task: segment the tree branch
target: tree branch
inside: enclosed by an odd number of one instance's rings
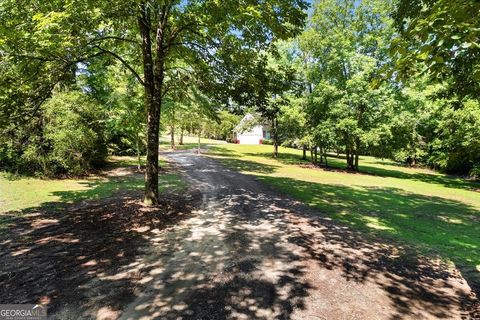
[[[145,84],[144,80],[140,77],[140,75],[136,72],[134,68],[129,65],[124,59],[117,54],[111,51],[100,47],[101,46],[96,45],[95,47],[104,53],[109,54],[118,60],[128,69],[129,69],[139,82],[144,86]]]

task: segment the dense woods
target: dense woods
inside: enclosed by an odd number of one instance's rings
[[[145,203],[156,204],[158,199],[158,149],[160,133],[170,134],[172,148],[187,134],[228,140],[243,114],[254,111],[271,125],[274,157],[280,145],[304,149],[304,158],[326,166],[329,156],[341,154],[349,170],[358,170],[360,154],[388,158],[413,166],[426,166],[446,172],[480,177],[480,29],[478,1],[427,1],[413,4],[409,1],[351,0],[322,0],[310,4],[301,0],[246,1],[88,1],[84,0],[26,1],[21,7],[15,0],[4,0],[0,5],[0,168],[11,172],[51,175],[80,174],[102,164],[108,154],[147,155]]]

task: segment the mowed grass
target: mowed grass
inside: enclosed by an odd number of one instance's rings
[[[175,136],[175,150],[183,150],[198,149],[198,137],[188,136],[183,136],[183,145],[179,145],[180,138],[177,136]],[[227,143],[224,141],[211,139],[201,138],[200,142],[201,148],[212,145],[225,144]],[[160,150],[171,150],[171,145],[170,136],[160,136]]]
[[[418,246],[426,253],[433,253],[458,264],[468,265],[480,272],[480,184],[457,177],[451,177],[427,170],[404,167],[391,161],[370,157],[360,157],[360,173],[345,172],[345,159],[329,158],[330,168],[312,167],[309,163],[300,160],[302,151],[288,148],[280,148],[279,159],[272,159],[272,146],[259,145],[254,146],[230,144],[211,148],[209,154],[230,167],[247,174],[254,175],[260,180],[318,209],[334,219],[358,229]]]
[[[114,176],[93,175],[90,177],[79,179],[43,179],[20,176],[14,176],[4,173],[0,173],[0,220],[3,213],[6,220],[6,212],[10,218],[16,215],[20,215],[28,210],[48,206],[55,206],[59,204],[75,203],[84,200],[94,200],[104,198],[112,195],[116,192],[126,190],[141,190],[144,186],[144,179],[143,174],[139,173],[133,174],[121,174]],[[184,188],[184,183],[178,174],[174,173],[164,173],[160,175],[160,190],[163,191],[167,189]],[[134,157],[112,157],[109,165],[112,169],[132,166],[136,166],[138,160]],[[162,161],[160,166],[166,166],[166,163]]]

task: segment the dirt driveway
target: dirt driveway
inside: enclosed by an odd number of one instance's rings
[[[198,187],[202,195],[202,202],[194,217],[184,221],[173,230],[152,240],[156,245],[152,246],[144,261],[149,271],[145,278],[147,287],[124,311],[121,319],[148,319],[153,318],[182,319],[409,319],[445,318],[450,319],[469,317],[474,302],[468,285],[456,270],[448,270],[447,266],[427,260],[409,250],[364,238],[360,235],[334,223],[324,216],[258,182],[254,178],[230,171],[213,160],[187,151],[169,154],[169,158],[181,167],[190,184]]]
[[[325,216],[273,190],[250,177],[229,170],[209,158],[187,151],[168,154],[168,158],[175,163],[195,190],[171,198],[169,204],[185,203],[173,212],[183,217],[161,225],[154,221],[162,218],[141,207],[130,195],[114,205],[107,203],[95,204],[94,208],[102,208],[101,213],[89,208],[80,209],[91,212],[85,222],[93,236],[75,234],[86,226],[81,224],[75,229],[66,227],[72,237],[57,238],[61,242],[73,241],[69,250],[53,250],[49,259],[37,253],[32,261],[44,266],[70,263],[62,268],[56,266],[51,281],[43,284],[39,278],[40,270],[27,265],[23,250],[34,252],[49,242],[41,242],[45,235],[33,236],[33,248],[23,248],[2,242],[11,249],[0,257],[0,263],[14,259],[27,275],[14,280],[38,284],[34,295],[26,285],[13,285],[27,302],[36,299],[51,300],[52,318],[65,319],[94,318],[101,319],[360,319],[466,319],[478,316],[478,302],[468,284],[457,270],[418,255],[415,251],[365,237],[331,221]],[[131,217],[144,217],[131,226],[127,216],[119,220],[118,213],[130,207]],[[56,223],[48,233],[50,238],[66,233]],[[61,277],[62,287],[41,288],[54,283],[53,277]],[[71,215],[81,220],[77,207]],[[109,249],[101,254],[97,254],[106,244]],[[111,235],[111,228],[119,231]]]

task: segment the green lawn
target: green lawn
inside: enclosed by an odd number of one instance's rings
[[[364,231],[399,240],[419,247],[426,253],[433,253],[458,264],[468,265],[480,272],[480,184],[422,169],[415,169],[401,166],[391,161],[368,157],[360,157],[360,173],[344,172],[345,163],[343,159],[329,158],[330,169],[315,168],[300,160],[301,150],[281,148],[278,160],[271,157],[273,147],[261,145],[253,146],[229,144],[210,148],[210,155],[219,159],[228,166],[244,173],[257,176],[258,179],[314,207],[327,214],[332,218]]]
[[[43,179],[9,175],[4,173],[0,173],[0,220],[7,212],[10,217],[15,214],[19,215],[23,212],[43,206],[53,206],[64,203],[72,203],[84,200],[93,200],[107,197],[120,190],[141,190],[144,186],[143,174],[129,174],[112,177],[99,175],[81,179]],[[160,186],[161,190],[183,187],[184,184],[177,173],[165,173],[160,176]],[[110,162],[110,167],[115,168],[129,166],[136,166],[137,161],[135,157],[113,157]],[[166,165],[163,161],[161,165]]]
[[[188,136],[184,136],[183,141],[183,145],[179,145],[180,138],[176,136],[175,138],[176,150],[187,150],[194,149],[198,148],[198,137]],[[211,139],[201,138],[200,142],[202,147],[212,145],[225,144],[225,141]],[[160,136],[160,150],[170,150],[170,136]]]

